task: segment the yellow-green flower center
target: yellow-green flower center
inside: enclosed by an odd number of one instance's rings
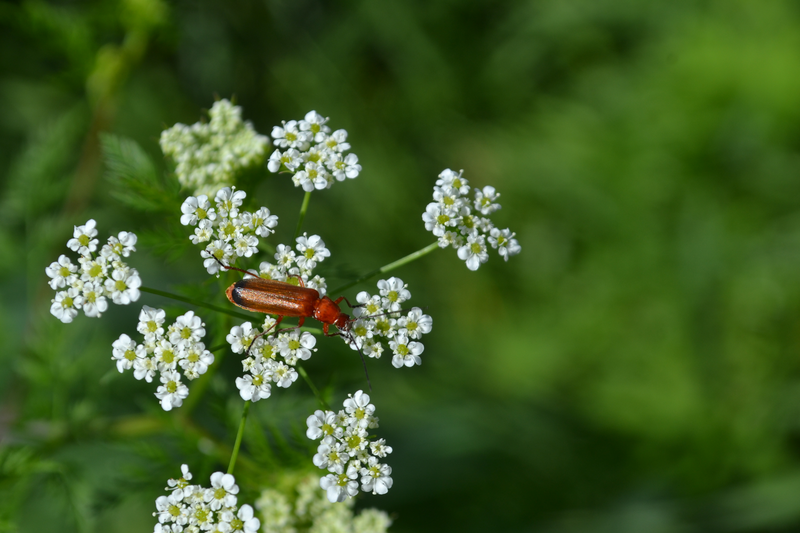
[[[199,359],[199,353],[192,351],[188,356],[187,358],[190,362],[195,363],[200,360]]]
[[[203,523],[205,523],[209,518],[210,512],[205,509],[201,508],[196,511],[195,516],[198,522]]]
[[[93,291],[89,291],[85,296],[88,302],[93,303],[97,302],[96,301],[96,293]]]
[[[361,325],[356,327],[353,331],[355,335],[359,337],[363,337],[366,336],[367,332],[367,328],[365,326]]]
[[[312,260],[315,255],[316,251],[315,250],[311,248],[307,248],[304,253],[304,255],[307,259]]]
[[[97,263],[94,263],[89,269],[88,273],[92,278],[97,277],[101,275],[103,271],[103,269],[101,265]]]
[[[465,227],[470,228],[470,229],[474,227],[474,220],[472,216],[468,215],[464,217],[462,222]]]
[[[230,523],[231,527],[233,531],[239,531],[243,530],[244,523],[241,519],[237,518],[234,518]]]
[[[173,362],[175,358],[174,352],[171,350],[164,350],[161,355],[161,360],[165,363],[169,364]]]
[[[192,335],[192,331],[190,327],[185,327],[181,329],[180,334],[181,338],[185,339],[189,339]]]
[[[198,207],[196,211],[197,218],[201,220],[206,218],[207,216],[207,212],[202,208]]]
[[[450,218],[448,215],[442,214],[436,217],[437,222],[441,225],[445,225],[448,221],[449,223]]]
[[[448,206],[450,206],[454,205],[455,201],[452,197],[446,196],[443,199],[443,203]]]
[[[403,344],[399,344],[396,350],[398,354],[402,356],[406,356],[409,352],[407,345]]]
[[[177,382],[173,381],[169,381],[166,385],[165,387],[168,393],[172,394],[176,392],[178,388],[178,386]]]
[[[158,325],[155,321],[151,320],[146,323],[146,328],[150,333],[157,331],[158,327]]]
[[[418,327],[418,325],[416,322],[410,321],[406,324],[406,329],[410,332],[416,331]]]
[[[89,236],[84,234],[78,238],[79,243],[83,246],[87,246],[89,244],[90,240]]]
[[[389,291],[388,295],[387,293],[387,297],[391,302],[395,302],[397,301],[399,296],[397,292],[398,291]]]
[[[127,289],[127,284],[122,280],[117,280],[114,285],[116,290],[120,292],[125,291],[123,290]]]
[[[68,277],[71,273],[68,267],[64,266],[62,266],[59,271],[59,275],[62,277]]]
[[[288,342],[288,346],[290,350],[294,351],[300,348],[301,345],[299,341],[295,339],[293,339]]]
[[[168,512],[174,517],[176,517],[180,516],[181,512],[181,508],[174,504],[169,506]]]
[[[363,439],[359,436],[354,434],[347,439],[347,444],[350,449],[356,449],[360,448],[361,443]]]
[[[470,247],[472,252],[475,254],[476,254],[480,253],[482,248],[480,244],[476,242],[477,243],[472,243]]]
[[[360,420],[364,418],[366,414],[365,410],[363,408],[359,408],[355,411],[354,415],[356,418]]]
[[[62,300],[62,307],[66,308],[71,307],[73,306],[74,302],[73,298],[72,298],[68,296]]]
[[[214,498],[219,500],[223,499],[226,495],[226,490],[222,487],[218,487],[214,492]]]
[[[286,140],[290,142],[293,142],[297,140],[297,136],[295,133],[289,132],[287,131],[285,135]]]
[[[328,423],[324,423],[321,427],[322,432],[327,435],[333,435],[335,431],[334,427]]]
[[[375,329],[384,334],[386,334],[391,328],[391,326],[388,320],[384,319],[376,320]]]
[[[133,361],[137,358],[135,351],[133,350],[127,350],[124,355],[125,359],[129,361]]]
[[[260,387],[263,383],[263,377],[260,375],[255,375],[252,380],[253,385],[257,387]]]
[[[453,182],[453,187],[457,189],[459,189],[462,187],[462,183],[460,179],[459,178],[455,178]]]
[[[310,152],[308,155],[308,161],[316,163],[320,161],[321,157],[320,153],[318,152]]]

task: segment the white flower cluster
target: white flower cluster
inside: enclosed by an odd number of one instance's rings
[[[266,237],[271,234],[278,223],[278,216],[270,214],[269,208],[262,207],[254,213],[238,210],[246,196],[246,191],[237,190],[233,187],[224,187],[217,192],[214,199],[214,208],[206,195],[188,197],[181,206],[182,214],[180,221],[184,225],[196,226],[194,233],[189,239],[195,244],[208,243],[200,255],[205,259],[204,266],[210,274],[217,274],[221,269],[219,261],[230,266],[237,257],[251,257],[258,249],[259,237]]]
[[[235,382],[242,398],[247,401],[256,401],[267,398],[271,395],[271,388],[273,383],[282,388],[287,388],[297,380],[298,373],[295,367],[299,360],[307,360],[315,350],[316,338],[308,332],[293,331],[280,333],[276,335],[261,335],[275,326],[276,320],[268,315],[263,325],[263,330],[254,330],[250,322],[232,328],[230,334],[226,337],[234,353],[246,353],[247,357],[242,362],[244,376],[237,378]]]
[[[474,201],[469,199],[470,188],[466,179],[459,173],[446,169],[440,174],[435,186],[433,196],[435,201],[428,204],[426,211],[422,216],[426,229],[439,238],[439,247],[444,248],[451,246],[457,249],[458,257],[466,262],[467,267],[473,271],[488,260],[487,241],[507,261],[509,256],[518,254],[521,248],[510,229],[498,230],[486,216],[501,208],[497,200],[500,196],[492,186],[487,186],[482,189],[474,189]]]
[[[120,373],[132,368],[136,379],[152,382],[156,372],[160,373],[160,385],[155,394],[164,410],[168,411],[175,407],[180,407],[189,393],[187,386],[181,382],[181,370],[187,379],[192,380],[205,373],[214,360],[214,355],[206,349],[201,339],[205,336],[205,325],[200,318],[190,311],[181,316],[171,325],[164,329],[165,311],[144,306],[139,316],[137,331],[144,335],[144,342],[138,344],[126,334],[122,334],[113,344],[112,359],[116,361],[117,368]]]
[[[327,469],[330,473],[320,479],[320,487],[326,491],[329,502],[341,502],[358,494],[360,477],[361,491],[376,494],[386,494],[392,485],[391,466],[378,462],[392,452],[392,448],[387,446],[384,439],[370,440],[368,429],[378,427],[378,418],[374,416],[375,406],[369,403],[369,395],[359,391],[344,401],[344,409],[338,412],[318,410],[307,419],[307,437],[313,440],[322,439],[312,462],[320,469]]]
[[[265,489],[253,506],[260,512],[263,533],[305,533],[320,532],[363,533],[386,533],[392,521],[385,512],[372,508],[363,510],[356,515],[352,510],[355,500],[351,498],[340,504],[329,502],[325,494],[319,491],[319,476],[307,475],[291,485],[291,489],[285,493],[274,489]]]
[[[330,188],[335,181],[343,181],[347,178],[356,178],[362,169],[355,154],[343,154],[350,149],[346,130],[340,129],[331,133],[331,129],[325,125],[328,119],[313,111],[309,111],[303,120],[282,121],[282,126],[275,126],[271,134],[276,149],[271,155],[267,164],[271,172],[287,171],[293,174],[293,183],[307,192]]]
[[[262,278],[298,284],[297,277],[302,278],[303,284],[307,287],[316,289],[321,297],[325,295],[327,289],[326,280],[318,275],[312,275],[312,271],[318,264],[330,256],[330,251],[325,247],[325,243],[320,236],[316,235],[309,236],[305,233],[296,239],[296,253],[289,245],[279,244],[274,255],[276,263],[262,262],[259,267],[259,273]]]
[[[386,280],[380,280],[377,285],[379,292],[376,296],[363,291],[357,295],[357,300],[361,307],[354,308],[354,319],[350,326],[350,334],[355,343],[350,343],[352,349],[360,349],[366,356],[379,359],[384,349],[379,338],[386,338],[393,353],[392,364],[395,368],[410,367],[421,364],[420,354],[425,350],[419,339],[432,330],[432,318],[424,314],[420,308],[414,307],[407,314],[402,315],[401,304],[412,297],[405,284],[400,278],[393,277]]]
[[[99,241],[97,237],[96,220],[90,219],[86,224],[74,227],[73,238],[67,242],[67,247],[79,254],[78,265],[73,264],[68,256],[62,255],[44,271],[51,279],[48,284],[57,292],[51,306],[51,313],[65,323],[71,322],[82,308],[87,317],[98,317],[107,310],[109,297],[115,304],[126,305],[139,299],[141,280],[136,269],[130,267],[121,259],[127,257],[134,251],[137,238],[135,234],[123,231],[116,237],[110,237],[100,250],[99,254],[95,255]]]
[[[182,477],[178,479],[170,479],[165,489],[169,491],[168,495],[158,497],[155,503],[157,512],[153,514],[158,520],[153,533],[174,533],[207,531],[217,533],[256,533],[260,527],[260,520],[255,517],[253,508],[247,503],[238,508],[237,503],[239,488],[235,483],[234,475],[217,472],[211,475],[211,487],[206,488],[188,483],[193,478],[186,464],[182,468]]]
[[[164,154],[173,158],[177,164],[175,172],[181,184],[195,193],[212,194],[221,187],[231,185],[236,174],[242,169],[261,164],[265,157],[269,142],[268,137],[257,134],[249,122],[243,122],[241,118],[241,107],[235,106],[228,100],[224,99],[214,103],[209,112],[210,121],[206,123],[199,122],[189,126],[179,123],[161,133],[160,144]]]

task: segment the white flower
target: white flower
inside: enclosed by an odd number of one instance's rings
[[[83,256],[78,259],[81,269],[81,281],[89,281],[102,283],[107,276],[108,268],[107,258],[102,256],[98,257],[94,259],[89,256]]]
[[[206,195],[201,195],[197,197],[189,196],[183,203],[181,207],[182,215],[180,220],[182,225],[194,225],[203,220],[210,222],[216,219],[216,213]]]
[[[105,281],[105,289],[115,304],[126,305],[133,301],[138,300],[140,293],[139,288],[141,285],[141,280],[136,269],[115,269],[112,273],[111,277]]]
[[[165,496],[161,496],[155,500],[159,525],[164,524],[173,523],[180,526],[185,525],[188,521],[188,506],[183,503],[183,491],[179,489],[174,491],[170,494]],[[161,531],[165,531],[163,528]]]
[[[306,422],[308,427],[306,434],[309,439],[315,440],[323,436],[337,436],[337,428],[340,435],[342,430],[336,427],[336,412],[316,410],[314,414],[308,417]]]
[[[278,387],[287,388],[298,378],[298,372],[292,367],[280,362],[278,362],[273,364],[272,373],[272,380],[276,383]]]
[[[397,311],[401,308],[400,304],[410,298],[412,294],[407,290],[407,286],[400,278],[392,277],[387,280],[380,280],[377,284],[380,294],[382,298],[381,303],[383,308],[392,311]]]
[[[325,243],[319,235],[313,235],[309,237],[305,233],[296,239],[297,244],[296,248],[300,253],[295,260],[297,264],[301,269],[311,270],[316,267],[317,263],[322,261],[326,258],[330,256],[330,251],[325,247]]]
[[[180,374],[175,371],[162,372],[160,379],[162,385],[158,387],[157,391],[155,395],[160,401],[162,407],[165,411],[169,411],[174,407],[180,407],[183,401],[188,395],[188,388],[180,382]]]
[[[254,331],[250,322],[246,322],[239,326],[232,327],[230,332],[226,337],[227,342],[231,345],[231,350],[235,353],[241,353],[249,349],[257,333]]]
[[[190,241],[194,244],[198,244],[209,241],[213,237],[214,233],[213,229],[213,225],[211,221],[207,219],[199,221],[197,228],[195,228],[194,235],[190,236]]]
[[[133,363],[134,375],[135,379],[140,380],[144,379],[148,383],[152,382],[154,376],[158,368],[157,364],[154,358],[150,357],[137,357]]]
[[[242,399],[246,401],[255,401],[268,398],[271,394],[271,382],[272,374],[271,365],[256,362],[252,364],[248,374],[243,377],[236,378],[235,383],[240,392]]]
[[[307,150],[311,137],[310,133],[299,130],[297,121],[293,120],[288,122],[282,121],[283,127],[275,126],[271,133],[275,145],[281,148],[295,148],[301,151]]]
[[[459,258],[465,261],[468,268],[473,271],[478,269],[480,265],[488,260],[488,254],[486,248],[484,236],[476,233],[467,237],[467,243],[463,246],[459,248],[457,253]]]
[[[450,169],[446,169],[440,173],[439,178],[436,183],[437,186],[442,187],[451,187],[455,189],[463,196],[468,194],[470,190],[467,180],[462,177],[463,170],[457,173]]]
[[[66,286],[71,285],[72,281],[77,278],[76,274],[77,266],[73,264],[67,256],[63,254],[59,256],[58,260],[45,269],[48,276],[53,279],[48,283],[52,289],[64,288]]]
[[[413,307],[406,317],[401,317],[397,319],[397,326],[400,333],[405,332],[408,337],[416,340],[421,338],[423,334],[429,333],[432,328],[432,319],[430,316],[423,314],[421,308]]]
[[[356,424],[361,427],[367,427],[370,419],[375,410],[375,406],[369,403],[370,399],[369,395],[360,390],[353,395],[348,397],[344,402],[345,411],[350,415],[346,422],[351,425]]]
[[[107,245],[104,246],[101,255],[108,256],[113,260],[118,260],[124,257],[128,257],[130,253],[136,251],[135,245],[137,241],[137,237],[134,233],[123,231],[121,231],[116,238],[112,236],[108,238]],[[107,251],[104,255],[103,251]]]
[[[484,215],[488,215],[500,209],[501,207],[496,201],[500,194],[496,192],[495,188],[491,186],[485,186],[482,191],[476,188],[475,191],[475,195],[474,206],[476,211],[480,211]]]
[[[215,359],[213,354],[207,350],[202,342],[198,342],[193,344],[185,350],[184,357],[179,361],[179,365],[183,368],[185,376],[190,379],[194,379],[200,375],[204,374]]]
[[[342,129],[335,131],[324,139],[324,145],[330,150],[336,152],[342,152],[350,149],[350,144],[346,142],[347,136],[347,132]]]
[[[126,334],[122,334],[112,345],[112,359],[116,361],[116,365],[119,372],[122,373],[126,370],[132,368],[136,359],[146,357],[145,349],[143,345],[139,345]]]
[[[252,226],[256,234],[261,237],[267,237],[274,232],[274,228],[278,225],[278,217],[275,215],[271,215],[269,209],[262,207],[252,215]]]
[[[154,361],[157,365],[157,367],[160,372],[173,371],[177,368],[179,357],[176,353],[177,349],[169,340],[164,339],[157,341],[154,351]]]
[[[370,443],[370,450],[372,454],[377,457],[383,458],[392,453],[392,447],[385,445],[385,439],[379,439]]]
[[[233,218],[238,217],[238,208],[242,205],[243,201],[246,196],[246,191],[238,190],[234,187],[224,187],[218,191],[215,197],[215,202],[220,216],[224,218],[226,217]]]
[[[351,457],[346,453],[342,444],[337,442],[334,437],[325,437],[318,447],[317,452],[312,459],[313,464],[319,468],[328,470],[338,474],[344,472],[346,465]]]
[[[339,474],[328,474],[320,479],[320,487],[327,492],[328,500],[332,503],[345,501],[349,497],[354,497],[358,492],[358,482],[356,480],[358,476],[358,471],[354,468],[348,468],[347,472]]]
[[[211,488],[205,490],[203,496],[203,500],[209,504],[211,509],[216,511],[223,507],[231,508],[235,506],[237,502],[236,494],[239,492],[239,488],[235,483],[235,479],[233,475],[220,472],[215,472],[211,477]]]
[[[81,255],[87,255],[97,249],[98,240],[94,238],[97,234],[96,223],[95,219],[90,219],[87,223],[81,226],[75,226],[73,236],[67,243],[68,248],[79,253]]]
[[[386,494],[394,482],[390,476],[392,470],[388,465],[379,463],[377,457],[369,457],[366,467],[360,469],[362,486],[362,490],[366,492],[371,492],[374,494]]]
[[[183,315],[178,317],[173,327],[170,327],[170,341],[176,345],[183,345],[188,346],[201,340],[205,335],[204,323],[201,318],[195,315],[193,311],[189,311]]]
[[[423,352],[424,347],[421,343],[413,341],[408,342],[408,338],[405,334],[400,334],[389,342],[390,346],[394,353],[392,360],[392,365],[396,368],[400,368],[403,366],[410,367],[421,364],[421,358],[418,356]]]
[[[210,241],[205,250],[201,251],[201,257],[205,258],[204,262],[204,266],[207,270],[209,274],[215,274],[219,272],[221,268],[219,262],[225,264],[229,264],[234,254],[233,247],[229,244],[221,240]]]
[[[439,237],[443,236],[448,227],[452,227],[457,226],[458,218],[454,218],[447,214],[444,207],[438,203],[429,203],[426,208],[426,212],[422,216],[426,230],[431,231],[435,236]]]
[[[258,239],[252,235],[239,235],[234,240],[233,246],[236,254],[240,257],[249,257],[258,251]]]
[[[511,232],[508,228],[501,230],[494,228],[490,231],[489,242],[494,249],[498,249],[498,252],[505,261],[507,261],[509,256],[518,254],[522,249],[516,239],[514,239],[515,234]]]
[[[241,506],[237,514],[235,519],[231,520],[230,525],[234,533],[240,531],[244,533],[256,533],[260,527],[260,520],[254,517],[254,513],[252,507],[247,504]]]
[[[316,343],[316,339],[310,332],[299,332],[295,330],[290,333],[282,333],[279,337],[278,346],[281,356],[285,358],[289,364],[293,364],[298,359],[306,360],[310,358]]]
[[[331,129],[324,125],[329,119],[312,110],[306,114],[304,120],[299,121],[300,130],[310,132],[316,142],[322,142]]]
[[[304,169],[294,174],[292,178],[293,183],[297,187],[301,187],[304,191],[309,192],[313,191],[315,188],[313,180],[310,179],[308,173]]]
[[[335,153],[326,161],[326,165],[337,181],[343,181],[347,178],[354,178],[358,176],[362,168],[358,163],[358,157],[354,154],[349,154],[343,158],[341,154]]]
[[[165,320],[166,315],[164,310],[152,308],[145,305],[142,309],[139,316],[139,322],[137,326],[137,331],[145,336],[145,340],[155,339],[160,337],[164,334],[164,330],[162,326]]]
[[[78,313],[78,308],[83,307],[83,297],[79,288],[71,287],[66,290],[57,293],[55,297],[52,301],[50,312],[64,323],[70,323]]]
[[[369,357],[374,358],[380,358],[382,354],[384,349],[381,343],[374,339],[367,339],[364,343],[362,347],[362,352]]]
[[[283,166],[287,169],[292,172],[296,171],[304,162],[302,155],[297,149],[292,148],[282,153],[276,149],[270,157],[268,164],[268,168],[271,172],[275,173],[280,171],[281,166]]]
[[[107,300],[103,295],[103,284],[88,282],[83,285],[83,310],[87,317],[98,317],[107,310],[108,306]]]

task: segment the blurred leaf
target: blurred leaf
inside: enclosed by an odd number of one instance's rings
[[[130,139],[110,134],[104,134],[100,137],[103,154],[107,169],[106,178],[114,187],[111,193],[113,197],[138,210],[171,213],[179,212],[180,202],[178,195],[179,187],[177,181],[170,178],[160,179],[153,163],[149,157],[137,143]]]

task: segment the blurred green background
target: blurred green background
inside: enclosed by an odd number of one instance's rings
[[[73,226],[97,218],[101,238],[124,229],[140,235],[139,250],[130,260],[148,286],[225,301],[174,216],[136,210],[112,197],[97,140],[102,131],[132,138],[168,173],[157,142],[163,128],[197,121],[216,98],[234,98],[259,133],[314,108],[345,130],[364,170],[359,178],[313,195],[304,229],[322,235],[333,255],[324,272],[332,287],[433,242],[420,221],[437,175],[444,168],[463,169],[472,186],[494,185],[503,196],[495,224],[515,230],[523,252],[505,263],[496,256],[473,273],[450,250],[437,252],[396,272],[435,321],[419,368],[394,370],[386,359],[369,362],[380,432],[393,446],[394,487],[386,497],[364,496],[359,505],[380,507],[396,519],[392,531],[743,532],[800,531],[800,3],[787,1],[651,2],[591,0],[387,2],[294,0],[172,2],[98,1],[0,3],[0,221],[1,322],[0,337],[0,531],[151,531],[155,499],[186,462],[200,481],[225,465],[224,446],[232,443],[242,405],[232,381],[242,371],[235,356],[226,356],[202,400],[190,414],[162,413],[152,395],[155,387],[116,373],[110,358],[112,340],[134,329],[140,304],[167,308],[173,318],[187,307],[147,294],[131,306],[64,325],[51,316],[44,268],[65,251]],[[284,469],[310,463],[303,420],[317,405],[302,382],[254,405],[237,476],[247,502]],[[337,339],[321,339],[308,371],[336,402],[365,384],[360,362]],[[291,241],[303,192],[261,168],[241,178],[255,206],[265,205],[282,218],[274,243]],[[233,324],[200,310],[217,342]]]

